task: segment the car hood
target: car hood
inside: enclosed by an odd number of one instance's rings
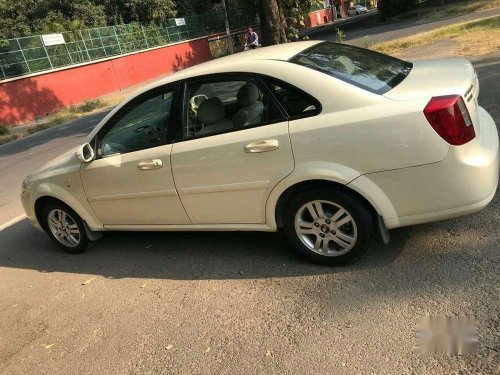
[[[76,148],[74,148],[54,159],[48,162],[36,171],[30,175],[26,179],[29,181],[45,178],[52,175],[65,173],[77,170],[79,170],[81,166],[81,161],[77,158],[76,153]]]

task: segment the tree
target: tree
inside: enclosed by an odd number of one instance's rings
[[[297,40],[298,36],[299,28],[305,25],[304,20],[305,16],[312,10],[314,6],[322,2],[319,0],[261,0],[260,5],[261,32],[263,44],[266,45],[285,43],[290,40]]]
[[[278,0],[261,0],[260,14],[261,28],[261,39],[263,45],[273,45],[287,42],[285,18]]]
[[[74,0],[70,1],[64,0],[0,0],[0,39],[28,36],[37,33],[68,30],[77,27],[84,28],[111,25],[125,22],[162,23],[176,14],[176,4],[174,0]]]

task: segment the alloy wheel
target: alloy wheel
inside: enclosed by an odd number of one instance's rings
[[[47,222],[50,230],[54,237],[64,246],[72,248],[77,247],[80,242],[81,236],[79,228],[75,221],[69,214],[64,211],[60,209],[52,209],[48,214],[47,218]]]
[[[342,255],[347,253],[355,246],[357,238],[357,227],[355,221],[350,213],[343,207],[331,201],[320,200],[316,200],[304,204],[297,212],[295,218],[295,230],[302,243],[310,250],[323,256],[333,257]]]

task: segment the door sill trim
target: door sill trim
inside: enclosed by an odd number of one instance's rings
[[[194,224],[172,225],[149,225],[105,225],[103,229],[110,231],[253,231],[276,232],[276,229],[264,224]]]

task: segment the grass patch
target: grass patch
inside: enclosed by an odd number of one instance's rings
[[[473,12],[495,8],[500,7],[500,0],[470,0],[452,4],[439,7],[426,7],[424,6],[408,12],[389,18],[388,21],[391,22],[407,19],[417,18],[429,21],[439,19],[467,14]]]
[[[79,105],[75,105],[71,106],[68,108],[69,112],[74,113],[86,113],[91,112],[97,109],[101,108],[105,106],[105,103],[99,99],[90,99],[83,102],[83,103]]]
[[[413,47],[421,46],[441,40],[448,39],[456,39],[460,44],[462,49],[466,49],[473,51],[474,47],[480,47],[481,43],[484,47],[484,38],[489,39],[488,48],[482,50],[482,53],[487,53],[495,51],[500,48],[500,17],[494,17],[481,20],[451,25],[428,32],[417,35],[375,45],[372,48],[377,51],[387,54],[397,54],[406,49]]]
[[[41,123],[26,127],[25,129],[13,132],[11,126],[4,124],[0,124],[0,145],[7,143],[16,139],[31,135],[50,128],[54,126],[73,121],[74,120],[86,114],[109,105],[109,103],[100,99],[90,99],[78,105],[74,105],[64,109],[54,112],[43,119]]]
[[[18,138],[18,134],[12,134],[11,128],[8,125],[4,124],[0,124],[0,145],[7,143],[14,140]]]
[[[16,134],[10,134],[6,135],[0,135],[0,145],[2,145],[15,140],[18,139],[18,135]]]

